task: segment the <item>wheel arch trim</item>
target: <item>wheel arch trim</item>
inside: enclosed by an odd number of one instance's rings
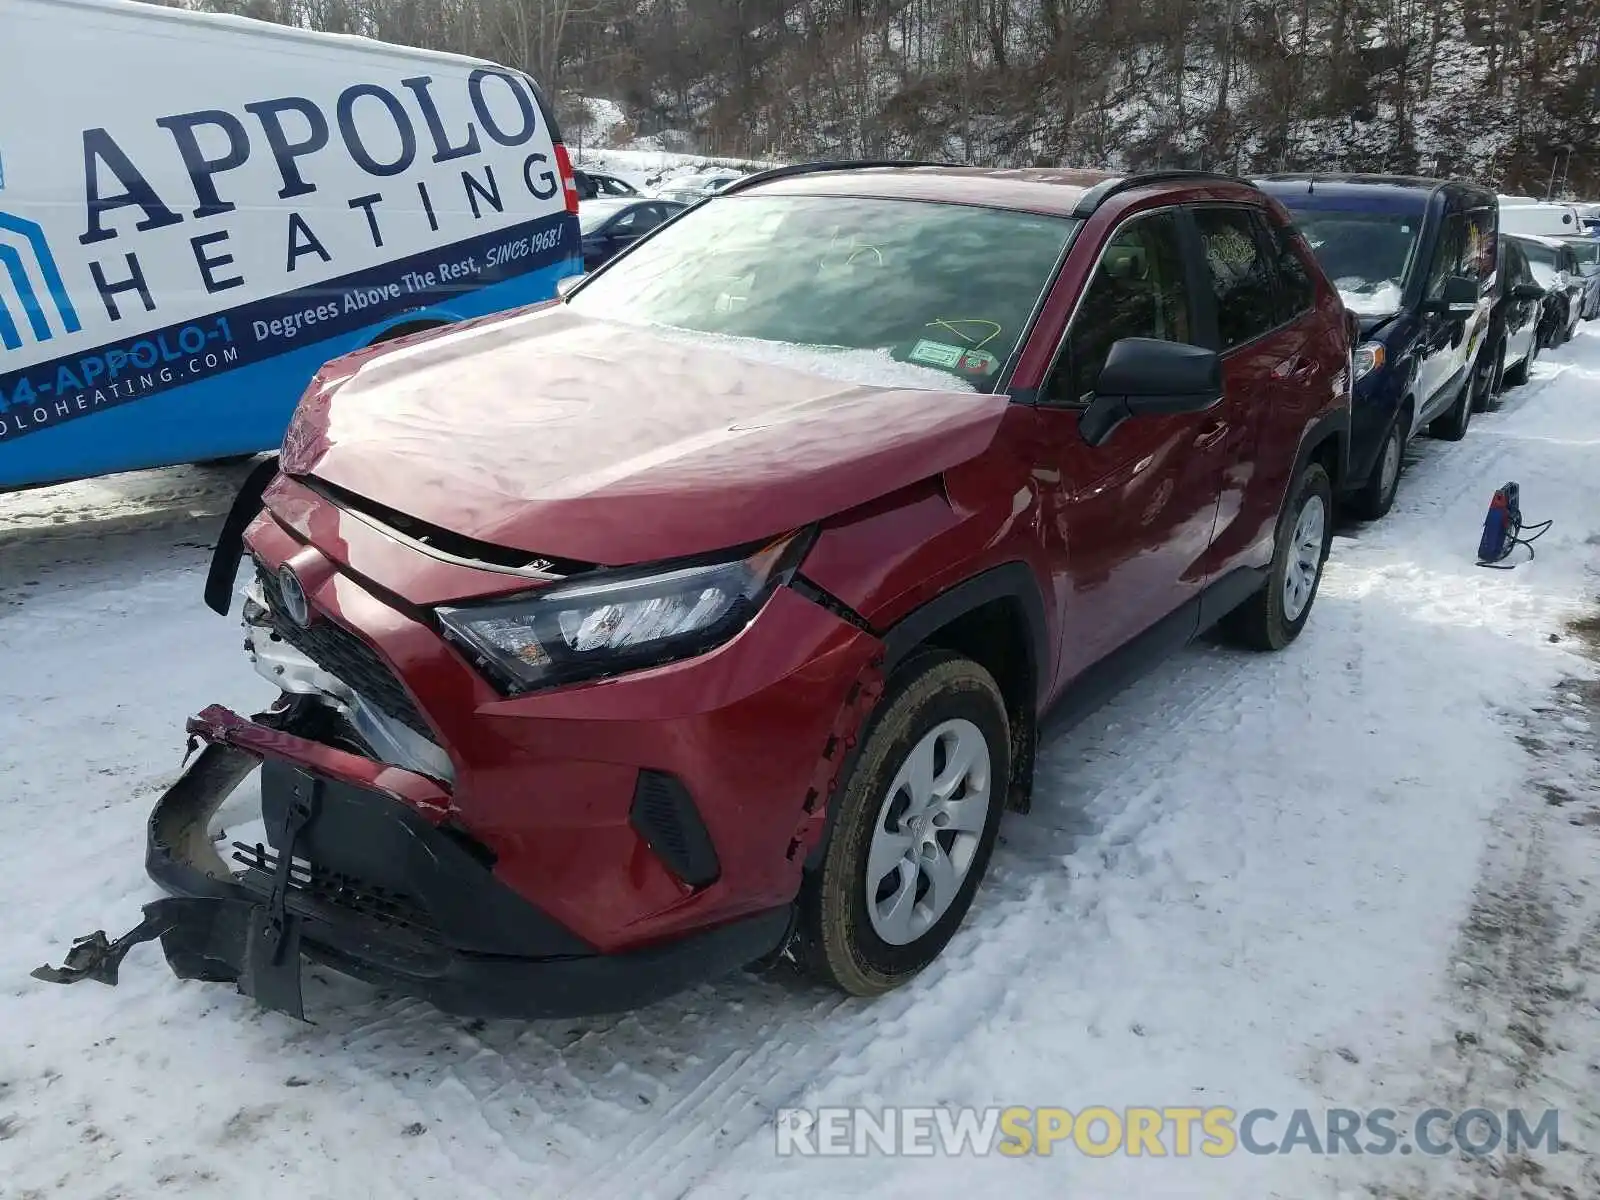
[[[949,588],[902,617],[882,634],[885,645],[885,673],[890,672],[940,629],[963,616],[997,600],[1017,601],[1024,618],[1024,642],[1037,709],[1053,661],[1043,596],[1033,570],[1026,563],[1014,560],[992,567]]]

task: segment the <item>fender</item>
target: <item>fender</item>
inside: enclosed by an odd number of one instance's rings
[[[1302,437],[1293,470],[1290,475],[1291,488],[1309,461],[1329,439],[1337,439],[1337,479],[1331,481],[1336,493],[1348,478],[1350,469],[1351,413],[1349,406],[1345,405],[1336,410],[1324,414],[1309,425]]]
[[[940,628],[957,618],[998,599],[1014,599],[1019,602],[1025,617],[1028,660],[1037,703],[1041,680],[1047,678],[1053,662],[1042,594],[1032,570],[1022,561],[1012,561],[993,567],[950,588],[899,620],[882,635],[886,648],[884,672],[891,672],[914,649]]]

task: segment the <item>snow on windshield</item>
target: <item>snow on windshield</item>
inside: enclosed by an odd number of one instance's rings
[[[1555,287],[1558,281],[1558,270],[1552,265],[1535,259],[1529,256],[1529,265],[1535,280],[1541,285],[1549,289]]]
[[[1361,316],[1387,316],[1400,310],[1405,282],[1410,272],[1421,222],[1412,215],[1370,211],[1315,210],[1295,213],[1296,222],[1349,311]]]
[[[1359,316],[1382,316],[1397,312],[1401,306],[1402,290],[1398,280],[1386,280],[1375,283],[1369,283],[1357,277],[1343,277],[1334,282],[1345,307]]]
[[[652,336],[735,355],[748,361],[790,369],[847,383],[876,387],[951,392],[977,392],[970,383],[946,371],[897,361],[888,349],[860,349],[847,347],[807,345],[696,331],[653,323],[640,323]]]

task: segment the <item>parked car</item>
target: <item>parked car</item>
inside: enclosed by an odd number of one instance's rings
[[[1545,289],[1535,280],[1520,242],[1515,237],[1499,237],[1493,303],[1485,350],[1477,358],[1478,370],[1487,374],[1473,390],[1481,409],[1496,407],[1504,389],[1525,383],[1539,349],[1539,328],[1544,305]]]
[[[602,197],[609,198],[641,197],[641,191],[629,182],[613,175],[603,174],[580,169],[574,169],[574,177],[580,201],[585,201]]]
[[[666,200],[641,198],[632,200],[593,200],[580,203],[579,214],[585,271],[593,271],[646,234],[685,208],[683,204]]]
[[[1358,516],[1376,520],[1392,508],[1410,439],[1423,430],[1450,441],[1463,438],[1485,379],[1480,360],[1493,302],[1498,206],[1494,193],[1474,185],[1434,179],[1371,175],[1278,175],[1258,182],[1288,207],[1361,329],[1356,352],[1350,471],[1343,500]]]
[[[1585,283],[1574,251],[1562,239],[1519,235],[1517,239],[1528,259],[1535,278],[1546,290],[1545,306],[1541,326],[1541,345],[1548,348],[1563,345],[1572,338],[1580,321],[1584,301]]]
[[[1560,239],[1572,250],[1583,286],[1580,316],[1582,320],[1590,320],[1600,317],[1600,237],[1578,236]]]
[[[735,181],[744,177],[739,171],[710,171],[669,180],[655,193],[658,197],[686,204],[692,204],[722,190]]]
[[[1279,205],[1250,184],[1218,176],[816,166],[744,179],[579,282],[561,302],[328,364],[308,394],[281,455],[244,488],[217,547],[207,599],[226,612],[243,542],[256,568],[244,610],[250,654],[284,701],[252,720],[213,706],[189,725],[205,747],[151,815],[148,868],[171,893],[127,939],[84,941],[49,979],[114,978],[126,947],[159,934],[177,973],[236,983],[263,1004],[299,1014],[301,954],[469,1012],[535,1015],[625,1008],[789,949],[821,978],[857,996],[889,991],[930,963],[960,926],[993,851],[1003,809],[1028,810],[1040,716],[1078,717],[1144,667],[1216,624],[1247,647],[1281,649],[1304,629],[1319,586],[1348,449],[1351,341],[1342,304]],[[258,762],[265,836],[223,864],[200,829]]]

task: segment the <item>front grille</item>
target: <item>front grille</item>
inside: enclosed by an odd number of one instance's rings
[[[431,916],[410,896],[374,885],[350,875],[325,869],[296,858],[290,862],[289,887],[321,906],[341,910],[402,933],[431,941],[439,941],[439,931]],[[261,872],[270,879],[278,869],[279,857],[274,850],[260,843],[234,842],[232,859],[251,870]]]
[[[432,742],[435,736],[395,674],[371,648],[357,636],[332,620],[320,616],[304,629],[287,616],[275,574],[264,569],[257,572],[272,632],[339,679],[387,715]]]

